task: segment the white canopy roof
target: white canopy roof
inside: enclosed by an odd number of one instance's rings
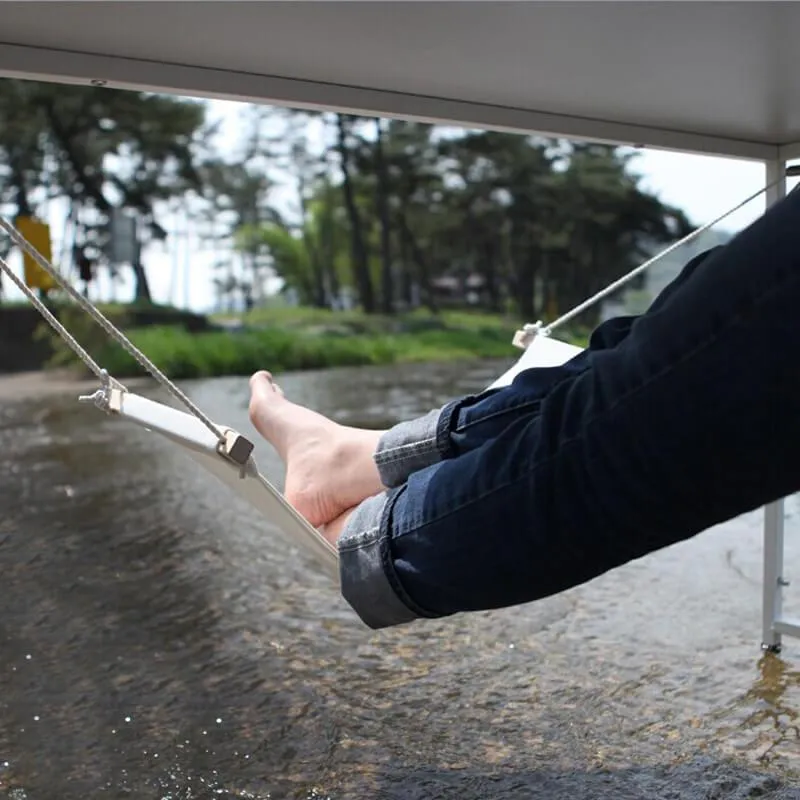
[[[800,29],[800,3],[778,2],[327,2],[124,2],[24,2],[0,3],[0,75],[78,83],[102,80],[112,87],[148,89],[190,95],[333,109],[601,140],[761,159],[800,156],[800,46],[792,39]]]

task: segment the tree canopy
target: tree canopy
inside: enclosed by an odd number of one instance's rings
[[[0,203],[14,215],[45,215],[48,201],[61,197],[68,199],[71,246],[64,259],[75,266],[104,264],[114,209],[125,209],[135,217],[139,230],[140,250],[149,240],[163,240],[167,234],[158,219],[158,203],[201,188],[196,159],[203,139],[209,132],[205,125],[205,107],[201,103],[146,93],[113,92],[101,87],[66,86],[3,79],[0,83]],[[136,299],[150,300],[147,277],[139,252],[130,264],[136,279]]]
[[[265,301],[265,279],[275,275],[302,304],[334,308],[358,303],[365,311],[389,313],[422,305],[435,310],[447,304],[513,311],[524,318],[552,317],[609,283],[661,246],[692,230],[684,214],[642,189],[633,153],[611,146],[326,113],[252,107],[245,111],[239,141],[220,153],[218,132],[202,102],[151,94],[0,80],[0,204],[7,215],[44,215],[52,198],[67,199],[71,243],[61,260],[90,280],[91,269],[118,268],[108,257],[109,228],[115,209],[124,209],[138,224],[140,247],[128,267],[134,271],[137,300],[150,299],[146,266],[147,243],[168,236],[162,220],[171,204],[182,203],[202,225],[206,237],[224,245],[216,285],[221,299],[239,297],[249,308]]]

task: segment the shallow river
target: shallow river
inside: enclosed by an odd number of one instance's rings
[[[800,798],[800,643],[788,642],[782,657],[760,658],[760,514],[749,515],[552,599],[525,607],[376,632],[364,628],[305,557],[284,548],[267,523],[165,442],[64,397],[23,403],[4,402],[0,414],[0,796],[23,800],[87,798],[318,798],[470,800],[489,798]],[[282,377],[287,394],[350,424],[386,425],[486,384],[501,367],[485,363],[465,369],[464,365],[333,371]],[[248,432],[246,379],[225,379],[187,385],[191,394],[214,417]],[[800,564],[795,517],[787,522],[787,563]],[[280,482],[281,467],[265,446],[258,455],[263,471]]]

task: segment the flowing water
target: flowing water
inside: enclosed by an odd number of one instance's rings
[[[0,795],[17,800],[126,797],[165,800],[216,798],[370,798],[482,800],[486,798],[800,798],[800,643],[789,641],[781,658],[760,656],[760,514],[752,514],[623,568],[565,594],[529,606],[374,632],[364,628],[306,557],[282,546],[270,525],[163,440],[75,403],[72,393],[25,403],[3,400],[0,416]],[[501,368],[486,364],[329,371],[283,376],[281,383],[289,395],[350,424],[383,425],[426,411],[454,395],[479,389]],[[246,379],[223,379],[189,385],[191,395],[216,418],[249,433]],[[262,446],[258,458],[265,473],[280,481],[280,463]],[[788,519],[787,564],[800,564],[800,548]]]

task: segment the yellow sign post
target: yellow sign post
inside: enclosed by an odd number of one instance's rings
[[[31,217],[18,217],[15,222],[16,227],[25,240],[35,248],[48,262],[52,263],[52,245],[49,225]],[[46,292],[54,288],[56,284],[47,272],[41,268],[31,256],[23,251],[24,274],[25,282],[28,287]]]

